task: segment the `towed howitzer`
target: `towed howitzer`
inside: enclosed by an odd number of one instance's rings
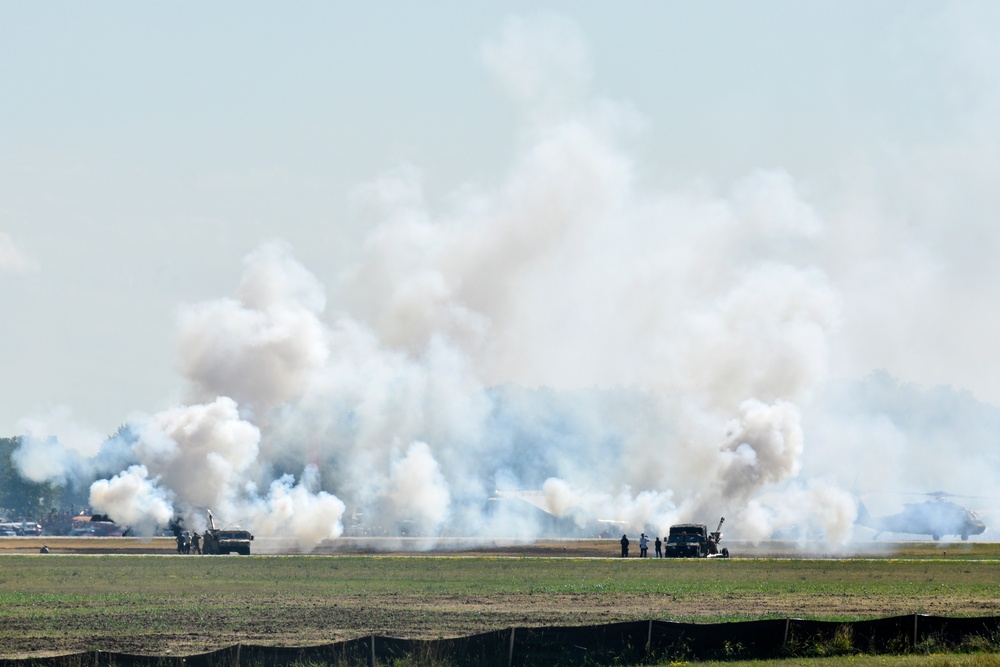
[[[723,548],[720,553],[718,546],[722,538],[721,528],[725,520],[725,517],[721,517],[718,525],[716,531],[710,533],[707,543],[708,554],[705,557],[718,557],[729,558],[729,552],[727,548]]]

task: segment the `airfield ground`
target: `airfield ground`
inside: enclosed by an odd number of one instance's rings
[[[620,560],[616,540],[541,541],[529,544],[440,541],[433,552],[421,540],[346,540],[323,545],[310,556],[287,555],[287,544],[260,538],[253,543],[256,556],[178,556],[170,538],[0,538],[0,658],[60,654],[93,649],[157,655],[185,655],[239,643],[304,646],[375,634],[415,638],[453,637],[515,626],[578,625],[647,619],[714,621],[785,617],[836,619],[876,618],[900,614],[1000,615],[1000,543],[867,543],[845,553],[784,543],[755,545],[728,544],[735,557],[727,561]],[[42,544],[49,546],[50,555],[39,555]]]
[[[475,540],[468,538],[341,538],[326,541],[305,553],[294,541],[278,538],[256,538],[251,547],[255,555],[289,555],[307,553],[314,555],[363,555],[539,557],[609,558],[619,556],[620,547],[617,539],[544,539],[529,541],[509,539]],[[809,559],[876,558],[937,558],[949,557],[1000,559],[1000,543],[980,541],[899,541],[883,540],[858,542],[836,547],[820,542],[767,541],[755,543],[736,541],[725,541],[734,558],[805,558]],[[40,537],[0,537],[0,554],[35,554],[45,545],[54,554],[176,554],[176,542],[170,537],[145,538],[44,536]],[[638,540],[633,540],[630,556],[638,556]]]

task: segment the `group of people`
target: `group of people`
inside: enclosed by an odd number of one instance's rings
[[[641,532],[639,540],[640,553],[638,557],[643,558],[648,557],[648,553],[649,537]],[[626,534],[623,534],[621,540],[621,557],[625,558],[629,557],[629,546],[630,542]],[[662,558],[662,542],[659,536],[656,536],[654,541],[655,553],[655,558]]]
[[[190,532],[184,531],[177,533],[176,537],[177,543],[177,551],[181,554],[202,554],[202,537],[196,532]]]

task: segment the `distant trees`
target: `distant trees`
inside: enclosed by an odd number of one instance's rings
[[[6,510],[8,518],[36,520],[54,510],[58,510],[69,504],[87,504],[83,490],[72,489],[49,482],[39,483],[24,479],[19,473],[12,460],[12,455],[19,445],[19,439],[15,437],[0,438],[0,510]]]

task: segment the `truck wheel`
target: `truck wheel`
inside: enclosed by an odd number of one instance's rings
[[[729,553],[728,548],[723,548],[721,552],[723,558],[729,558]]]

